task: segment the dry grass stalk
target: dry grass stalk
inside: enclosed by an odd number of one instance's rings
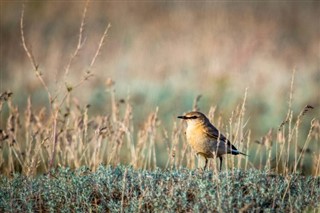
[[[64,81],[66,86],[66,90],[59,104],[55,104],[55,100],[60,93],[60,88],[54,98],[48,86],[39,70],[39,66],[34,57],[31,50],[29,49],[25,38],[23,21],[24,23],[24,15],[25,7],[24,3],[21,14],[20,25],[21,38],[23,47],[33,68],[35,72],[37,77],[46,91],[49,99],[50,106],[50,110],[52,121],[52,136],[51,138],[53,146],[49,163],[49,170],[54,166],[56,159],[57,146],[59,135],[61,131],[59,133],[58,126],[58,120],[59,112],[65,102],[67,98],[70,98],[70,93],[75,89],[80,86],[86,81],[93,75],[91,70],[94,65],[104,43],[105,38],[107,37],[108,31],[111,25],[108,24],[101,38],[95,53],[92,59],[88,69],[81,80],[73,86],[69,85],[67,82],[67,77],[72,63],[78,54],[84,43],[83,38],[83,34],[85,22],[86,15],[89,2],[88,0],[85,5],[83,10],[81,22],[79,30],[79,36],[78,43],[75,50],[70,59],[66,67],[64,77]],[[87,127],[85,126],[82,140],[84,141],[86,137],[86,133]],[[84,124],[87,125],[87,118],[85,115],[84,120],[85,118]]]
[[[161,121],[158,114],[158,108],[148,116],[140,130],[133,127],[133,107],[130,103],[129,96],[123,105],[116,98],[114,83],[111,78],[107,80],[106,86],[110,96],[110,105],[111,111],[106,115],[90,117],[88,113],[89,105],[82,107],[72,95],[73,90],[79,87],[93,75],[92,69],[107,37],[110,26],[108,23],[98,44],[87,70],[80,81],[72,86],[67,84],[67,77],[75,60],[84,44],[83,34],[88,5],[88,1],[83,10],[79,33],[78,43],[66,67],[63,82],[67,86],[66,91],[58,90],[58,94],[53,94],[39,70],[39,66],[26,41],[23,23],[24,19],[24,6],[21,14],[20,27],[22,44],[27,56],[38,79],[47,93],[51,109],[42,108],[36,112],[29,97],[25,112],[21,114],[11,99],[12,93],[7,91],[0,95],[0,114],[4,106],[8,106],[9,115],[7,119],[6,127],[0,131],[0,147],[3,153],[0,157],[0,169],[6,176],[18,171],[31,177],[41,172],[48,172],[55,166],[65,166],[77,168],[85,164],[95,171],[100,164],[115,165],[123,163],[131,164],[136,168],[153,169],[158,166],[158,148],[162,146],[161,142],[165,141],[168,158],[166,162],[166,168],[174,168],[181,167],[196,168],[196,159],[186,141],[183,124],[174,122],[170,136],[168,129],[161,126],[161,133],[159,132]],[[226,162],[225,168],[245,168],[252,167],[289,174],[303,169],[303,162],[306,155],[312,155],[314,175],[320,175],[320,162],[319,154],[309,149],[309,145],[313,141],[319,141],[320,135],[319,119],[312,120],[308,134],[303,144],[299,144],[301,124],[304,117],[313,107],[308,104],[296,118],[292,109],[294,78],[294,70],[291,81],[288,110],[285,120],[281,124],[278,131],[271,130],[258,142],[260,145],[254,156],[236,161],[232,156],[228,157],[230,162]],[[248,90],[246,89],[243,100],[232,113],[228,123],[224,122],[215,105],[210,107],[208,116],[218,129],[226,129],[227,136],[242,150],[250,148],[251,130],[246,130],[246,122],[245,116]],[[193,110],[199,110],[199,103],[201,95],[195,98],[193,105]],[[211,164],[210,169],[217,170],[216,164]],[[59,103],[54,100],[61,96]],[[273,147],[277,148],[275,153]]]

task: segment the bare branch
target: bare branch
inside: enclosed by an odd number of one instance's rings
[[[52,103],[52,97],[48,87],[44,80],[40,71],[39,70],[39,66],[36,62],[32,53],[31,50],[28,49],[25,39],[24,32],[24,25],[23,27],[24,19],[24,14],[25,6],[23,3],[22,12],[21,10],[20,28],[22,44],[25,51],[32,66],[34,70],[37,77],[46,91],[48,95],[50,106]]]
[[[37,71],[38,71],[38,64],[36,62],[32,53],[27,47],[25,40],[24,33],[23,23],[24,19],[24,12],[25,6],[23,3],[22,13],[21,11],[20,27],[22,43],[24,49],[34,70]]]
[[[85,22],[87,10],[89,3],[90,0],[87,0],[82,15],[82,19],[79,30],[79,36],[78,43],[76,49],[73,54],[72,54],[68,63],[65,69],[65,82],[67,77],[70,69],[70,67],[73,61],[78,54],[82,47],[85,41],[84,39],[83,41],[83,34]]]
[[[94,76],[94,75],[90,73],[86,73],[86,77],[85,75],[77,84],[72,87],[73,86],[67,86],[67,90],[63,96],[63,97],[59,105],[59,109],[61,107],[68,96],[71,92],[73,90],[79,87],[80,86],[91,77]]]
[[[85,72],[85,76],[75,85],[69,88],[67,88],[67,90],[63,96],[63,97],[59,105],[61,107],[64,102],[66,99],[68,95],[73,90],[77,88],[81,85],[91,77],[94,75],[91,73],[91,69],[93,66],[95,62],[97,57],[99,54],[104,43],[104,41],[108,34],[108,31],[111,26],[110,22],[105,29],[105,30],[100,40],[98,47],[94,56],[90,64],[87,72]]]
[[[94,56],[95,57],[93,57],[88,70],[90,71],[94,64],[98,55],[99,55],[102,45],[103,46],[105,38],[107,37],[109,28],[111,27],[111,25],[109,22],[100,40],[98,47]]]

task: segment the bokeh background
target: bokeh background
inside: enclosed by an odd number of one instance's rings
[[[267,2],[251,1],[201,1],[93,1],[89,3],[84,30],[85,43],[72,65],[67,81],[63,78],[66,66],[77,45],[80,24],[85,1],[64,2],[60,1],[30,1],[25,4],[24,28],[26,40],[51,91],[56,91],[59,85],[67,84],[72,85],[80,80],[91,61],[103,32],[109,22],[112,26],[109,31],[107,39],[92,70],[94,77],[72,92],[82,105],[91,104],[89,115],[108,114],[111,109],[109,102],[110,94],[106,92],[105,82],[110,77],[115,83],[117,100],[125,99],[129,96],[133,107],[133,117],[135,128],[139,129],[149,113],[159,107],[159,117],[166,128],[170,130],[177,116],[192,109],[193,100],[197,95],[202,94],[199,104],[200,110],[207,114],[210,106],[217,106],[217,111],[227,123],[233,111],[241,102],[248,87],[246,111],[247,124],[246,128],[251,129],[252,140],[258,140],[272,128],[278,128],[287,114],[292,74],[295,69],[292,109],[296,116],[307,103],[316,108],[304,118],[301,135],[307,135],[312,117],[319,119],[320,81],[319,50],[320,38],[320,3],[316,1],[299,2],[295,1],[271,1]],[[13,101],[22,109],[26,108],[27,99],[30,95],[34,107],[48,106],[47,94],[34,73],[22,46],[20,31],[20,20],[22,5],[20,1],[1,1],[1,75],[0,91],[9,90],[13,92]],[[1,115],[0,128],[5,127],[5,110]]]

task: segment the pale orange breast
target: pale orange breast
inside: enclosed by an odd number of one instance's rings
[[[186,133],[187,139],[188,142],[194,151],[199,154],[203,155],[208,158],[212,158],[213,156],[212,152],[214,152],[214,148],[212,143],[205,133],[204,134],[203,127],[200,125],[190,125],[192,126],[188,126]]]

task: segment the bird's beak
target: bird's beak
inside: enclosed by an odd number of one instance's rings
[[[176,118],[183,119],[187,119],[187,117],[185,116],[179,116]]]

